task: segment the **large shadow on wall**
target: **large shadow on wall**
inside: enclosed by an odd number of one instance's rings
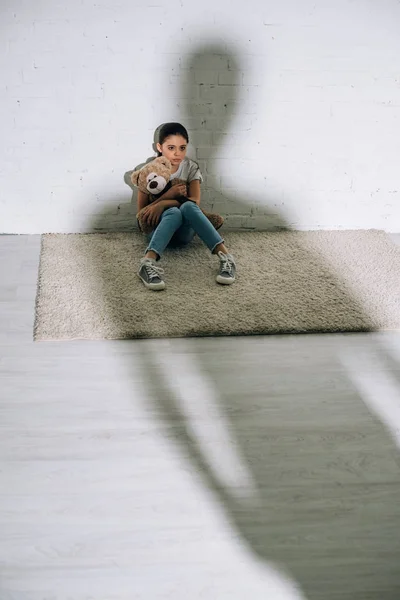
[[[152,403],[148,410],[157,415],[176,442],[185,458],[223,508],[236,535],[259,560],[280,565],[299,586],[308,600],[396,600],[400,591],[398,571],[400,506],[398,496],[400,489],[397,450],[381,423],[371,417],[359,395],[334,359],[321,367],[318,345],[301,361],[288,338],[276,338],[279,346],[268,353],[256,337],[234,346],[234,340],[211,338],[178,342],[168,347],[153,341],[138,341],[132,347],[131,358],[141,364],[127,374],[133,381],[139,371]],[[183,86],[182,94],[184,98],[177,114],[170,117],[187,124],[195,149],[208,148],[208,160],[199,159],[206,178],[204,189],[205,207],[223,212],[219,207],[226,206],[228,213],[252,218],[253,197],[248,189],[238,190],[233,196],[211,183],[218,180],[218,142],[234,123],[237,109],[236,86],[230,85],[216,95],[214,84],[202,82],[202,73],[213,72],[212,78],[234,82],[240,73],[238,60],[221,47],[200,47],[184,61],[189,82]],[[206,380],[225,418],[238,455],[250,475],[253,490],[231,490],[218,476],[208,455],[204,451],[182,403],[186,391],[177,369],[172,384],[166,376],[165,358],[169,353],[172,360],[169,371],[173,373],[176,365],[190,368],[183,359],[189,356],[200,377]],[[132,265],[116,254],[112,233],[106,234],[101,256],[92,257],[101,284],[105,319],[110,325],[110,330],[128,333],[133,311],[141,319],[149,294],[133,274],[138,266],[132,252]],[[304,281],[305,294],[301,301],[320,311],[325,285],[332,301],[355,313],[364,331],[372,327],[358,300],[346,291],[338,276],[329,277],[329,266],[299,239],[292,247],[293,257],[301,253],[313,269],[319,269],[325,274],[315,290]],[[263,207],[264,229],[287,229],[287,225],[279,213],[266,207],[274,205],[273,198],[268,198]],[[98,215],[91,230],[104,231],[104,215]],[[144,249],[145,244],[135,232],[132,247]],[[119,225],[115,222],[112,231],[127,231],[122,218]],[[216,444],[210,451],[217,455],[224,450]],[[221,118],[221,101],[226,112]],[[127,287],[120,285],[129,276]],[[161,319],[169,316],[160,310]],[[164,298],[158,296],[161,307]]]
[[[243,95],[249,89],[242,85],[243,69],[238,56],[231,52],[227,53],[222,45],[200,47],[186,57],[182,64],[186,82],[182,87],[182,113],[191,133],[191,142],[196,152],[196,158],[205,177],[202,193],[203,202],[208,210],[222,213],[225,218],[225,229],[235,229],[248,230],[254,229],[275,230],[290,228],[280,213],[275,198],[266,193],[256,198],[255,192],[263,182],[263,172],[252,185],[246,173],[246,153],[249,149],[246,143],[246,133],[257,128],[257,115],[252,113]]]
[[[169,120],[177,120],[186,126],[190,135],[190,150],[192,156],[199,164],[204,177],[202,188],[202,204],[205,209],[223,214],[225,221],[224,230],[280,230],[289,228],[279,211],[276,199],[267,192],[256,197],[254,190],[262,181],[253,181],[253,188],[247,189],[240,180],[250,181],[246,174],[246,162],[245,149],[239,145],[246,139],[246,132],[255,128],[256,114],[248,114],[245,123],[240,119],[246,109],[244,105],[243,93],[246,89],[242,84],[243,71],[236,55],[226,52],[222,45],[200,47],[180,61],[173,70],[181,73],[181,83],[176,115],[172,115]],[[154,131],[153,146],[154,154],[135,166],[135,170],[153,159],[157,152],[156,146],[160,126]],[[221,176],[221,161],[225,163],[224,168],[228,166],[232,179],[227,175]],[[133,192],[132,203],[136,203],[136,190],[132,187]],[[260,172],[260,180],[264,176]],[[124,181],[129,185],[128,178]]]

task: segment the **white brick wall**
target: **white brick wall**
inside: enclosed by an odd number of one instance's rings
[[[232,7],[230,1],[159,0],[154,4],[143,0],[71,0],[65,3],[60,0],[14,0],[1,7],[0,34],[4,46],[0,61],[3,85],[0,89],[0,233],[74,232],[110,226],[131,227],[130,191],[123,181],[123,173],[151,155],[152,133],[159,123],[178,119],[188,126],[192,143],[191,155],[197,158],[206,178],[203,188],[204,206],[225,213],[227,227],[266,227],[288,223],[295,228],[379,228],[400,232],[400,35],[400,5],[398,1],[340,0],[331,3],[324,0],[255,0]]]

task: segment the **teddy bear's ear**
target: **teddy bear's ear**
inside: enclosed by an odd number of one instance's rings
[[[138,182],[140,170],[135,170],[131,175],[131,181],[133,185],[138,186]]]
[[[169,170],[171,169],[171,164],[169,160],[165,157],[163,156],[159,156],[161,157],[156,158],[154,162],[158,163],[156,164],[162,165]]]

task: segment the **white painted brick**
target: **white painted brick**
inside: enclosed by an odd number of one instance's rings
[[[218,176],[209,175],[205,175],[204,178],[203,188],[209,188],[213,189],[217,191],[221,189],[221,177],[217,175]]]
[[[194,70],[194,79],[196,84],[218,84],[218,71],[209,69],[210,70]]]
[[[247,86],[259,86],[264,83],[266,78],[264,69],[257,71],[245,71],[243,74],[242,85]]]
[[[233,144],[229,144],[218,148],[218,157],[223,156],[224,159],[231,160],[233,159],[238,160],[242,160],[244,153],[242,145]],[[209,150],[209,155],[214,156],[217,152],[215,146],[210,146],[210,147],[202,149],[205,155]]]
[[[255,229],[255,220],[250,217],[241,215],[229,215],[224,216],[225,219],[223,227],[227,229]]]
[[[214,101],[219,92],[218,86],[216,85],[204,85],[200,86],[200,98],[204,101]]]
[[[172,69],[169,79],[170,83],[178,86],[184,84],[188,84],[193,85],[195,82],[195,74],[193,70],[187,69],[183,69],[179,68]]]
[[[208,128],[216,132],[225,132],[230,126],[232,121],[223,114],[222,118],[207,118],[207,128]],[[253,116],[244,114],[240,114],[235,119],[234,124],[234,128],[236,132],[242,132],[251,130],[254,123]]]
[[[203,159],[207,160],[209,158],[213,155],[213,151],[211,147],[199,147],[201,148],[197,148],[197,153],[196,151],[197,156],[200,160]]]
[[[210,131],[203,130],[205,131],[197,131],[190,135],[190,143],[196,147],[200,147],[211,146],[213,142],[213,133]]]
[[[232,102],[241,100],[250,101],[255,97],[256,97],[252,88],[240,86],[209,85],[209,86],[203,85],[200,90],[200,95],[202,99],[214,102]]]
[[[189,116],[184,119],[185,124],[190,134],[190,131],[201,131],[207,129],[208,129],[207,122],[209,120],[204,117],[199,117]]]
[[[218,74],[218,85],[226,85],[233,86],[242,85],[243,79],[243,73],[240,71],[223,71]]]
[[[212,136],[212,144],[215,146],[219,146],[224,145],[222,146],[233,144],[238,144],[239,138],[240,137],[238,134],[222,132],[213,132]]]
[[[199,158],[197,156],[196,160],[200,169],[200,170],[204,177],[208,172],[207,165],[207,161]]]
[[[190,102],[190,111],[193,116],[203,116],[205,117],[213,114],[213,106],[211,102],[199,101],[192,101],[194,102]]]
[[[196,68],[201,71],[218,70],[227,70],[229,65],[229,58],[227,54],[210,54],[206,52],[197,56],[196,64]]]
[[[221,214],[227,217],[233,214],[234,210],[234,204],[237,197],[233,194],[229,194],[229,198],[220,194],[216,193],[217,194],[211,195],[212,201],[212,210]]]
[[[185,100],[193,98],[193,88],[190,86],[180,86],[173,84],[168,84],[164,86],[162,94],[164,99],[172,99]]]
[[[136,212],[136,207],[133,206],[131,202],[127,203],[124,203],[118,204],[117,210],[117,214],[122,215],[134,215]]]
[[[228,173],[228,174],[235,173],[242,173],[248,169],[253,161],[240,158],[221,158],[218,156],[212,158],[212,163],[209,164],[209,172],[214,175],[217,174],[221,175],[221,178]]]
[[[242,190],[246,190],[250,193],[255,185],[259,188],[260,186],[260,177],[249,176],[243,173],[240,173],[240,176],[236,176],[234,177],[225,175],[221,176],[221,188],[224,190],[232,190],[232,189],[236,190],[239,188]]]
[[[12,86],[7,90],[6,97],[13,99],[40,98],[56,98],[60,88],[53,83],[46,80],[46,82],[40,85],[24,83],[25,84]],[[64,89],[64,93],[68,93],[68,85],[66,85]]]

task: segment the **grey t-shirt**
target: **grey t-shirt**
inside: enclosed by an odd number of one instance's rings
[[[188,183],[195,180],[199,180],[201,184],[203,178],[200,169],[197,163],[187,157],[186,157],[179,166],[177,171],[171,175],[170,179],[179,178],[179,179]]]

